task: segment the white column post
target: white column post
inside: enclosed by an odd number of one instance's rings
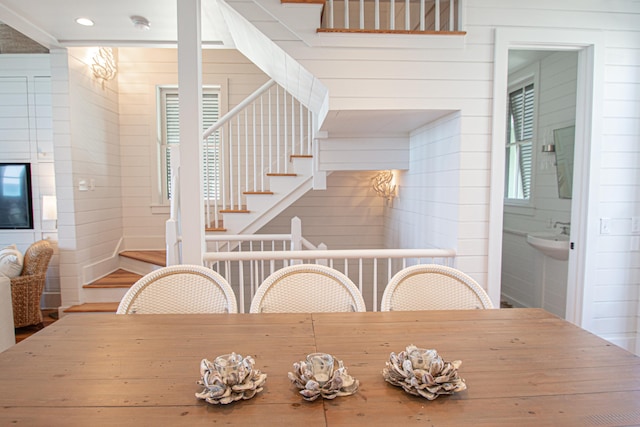
[[[291,220],[291,250],[302,250],[302,237],[301,220],[297,217],[293,217]]]
[[[328,266],[328,259],[317,259],[316,262],[316,264],[322,265],[324,266]],[[327,250],[328,248],[326,244],[322,243],[319,243],[317,247],[318,250]]]
[[[182,244],[182,263],[202,265],[202,256],[205,251],[204,228],[204,198],[202,172],[202,116],[201,107],[202,103],[201,52],[201,0],[177,0],[178,62],[180,148],[181,166],[180,193]]]

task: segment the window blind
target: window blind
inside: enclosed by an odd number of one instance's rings
[[[534,119],[534,85],[531,83],[509,94],[509,104],[510,120],[508,121],[510,128],[508,134],[510,137],[507,145],[516,145],[518,150],[518,159],[523,198],[527,199],[530,197],[531,185],[533,153],[532,146]]]
[[[179,125],[179,104],[177,91],[166,91],[163,93],[164,99],[164,138],[166,163],[165,168],[166,178],[167,198],[171,199],[171,189],[170,185],[171,181],[170,152],[169,147],[180,142]],[[205,192],[204,197],[208,199],[214,199],[219,197],[220,187],[219,140],[216,135],[209,138],[203,145],[203,156],[205,184],[204,189]],[[207,129],[219,120],[219,98],[218,93],[210,92],[205,92],[202,96],[203,131]]]

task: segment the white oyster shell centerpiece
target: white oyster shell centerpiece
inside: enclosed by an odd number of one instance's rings
[[[311,364],[306,361],[297,362],[293,364],[294,371],[288,373],[288,377],[299,390],[305,400],[309,401],[313,401],[320,397],[327,399],[333,399],[339,396],[346,396],[351,395],[357,392],[359,385],[359,381],[348,374],[346,368],[341,360],[333,358],[333,371],[326,382],[322,385],[315,379]]]
[[[255,363],[251,355],[244,358],[240,355],[236,355],[242,360],[232,374],[223,375],[218,369],[213,362],[206,359],[202,359],[200,366],[201,379],[196,382],[205,388],[195,395],[198,399],[202,399],[211,404],[226,404],[241,400],[246,400],[251,398],[263,390],[263,386],[266,381],[267,375],[254,368]]]
[[[405,350],[397,354],[391,352],[390,358],[382,372],[384,379],[395,386],[402,387],[407,393],[433,400],[442,395],[449,395],[466,389],[466,383],[458,376],[458,369],[462,363],[459,359],[449,363],[443,360],[434,349],[425,350],[409,344]]]

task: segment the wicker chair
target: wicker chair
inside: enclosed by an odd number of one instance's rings
[[[347,276],[332,268],[320,265],[310,264],[299,264],[280,269],[269,275],[259,287],[251,302],[250,313],[299,313],[322,312],[362,312],[366,311],[365,303],[360,292],[356,286]]]
[[[44,327],[43,318],[40,306],[41,297],[45,286],[47,268],[53,254],[53,249],[50,243],[45,240],[40,240],[32,244],[25,252],[23,262],[23,268],[20,276],[10,279],[12,299],[14,326],[16,328],[35,325],[41,328]]]
[[[237,313],[237,305],[235,295],[231,287],[223,277],[211,269],[197,265],[176,265],[161,268],[142,277],[128,290],[122,299],[117,310],[117,314],[155,314],[166,313],[179,314],[206,313]]]
[[[385,289],[381,303],[381,311],[439,310],[452,309],[478,309],[493,308],[493,304],[484,290],[470,277],[457,269],[441,265],[430,264],[426,265],[417,265],[405,268],[394,275]]]

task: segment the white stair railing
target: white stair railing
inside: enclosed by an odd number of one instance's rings
[[[291,218],[291,229],[290,233],[284,234],[220,234],[211,234],[205,236],[208,251],[217,252],[227,252],[234,251],[241,252],[291,250],[315,250],[320,249],[302,236],[302,227],[301,220],[297,217]]]
[[[320,30],[382,31],[387,32],[451,32],[460,31],[460,0],[376,0],[372,1],[356,0],[327,0],[323,11],[322,26]]]
[[[220,228],[220,212],[243,211],[247,194],[260,194],[269,192],[268,175],[291,175],[291,156],[310,156],[312,152],[313,128],[313,113],[271,79],[203,133],[205,182],[204,187],[208,202],[205,206],[206,224],[207,228]]]
[[[376,311],[385,286],[396,272],[407,266],[422,263],[433,263],[454,266],[456,252],[452,249],[356,249],[352,250],[319,250],[235,252],[206,252],[203,257],[205,265],[222,274],[231,285],[236,293],[240,312],[246,312],[259,285],[273,272],[286,266],[299,263],[315,263],[327,265],[340,271],[349,277],[359,288],[370,311]]]

